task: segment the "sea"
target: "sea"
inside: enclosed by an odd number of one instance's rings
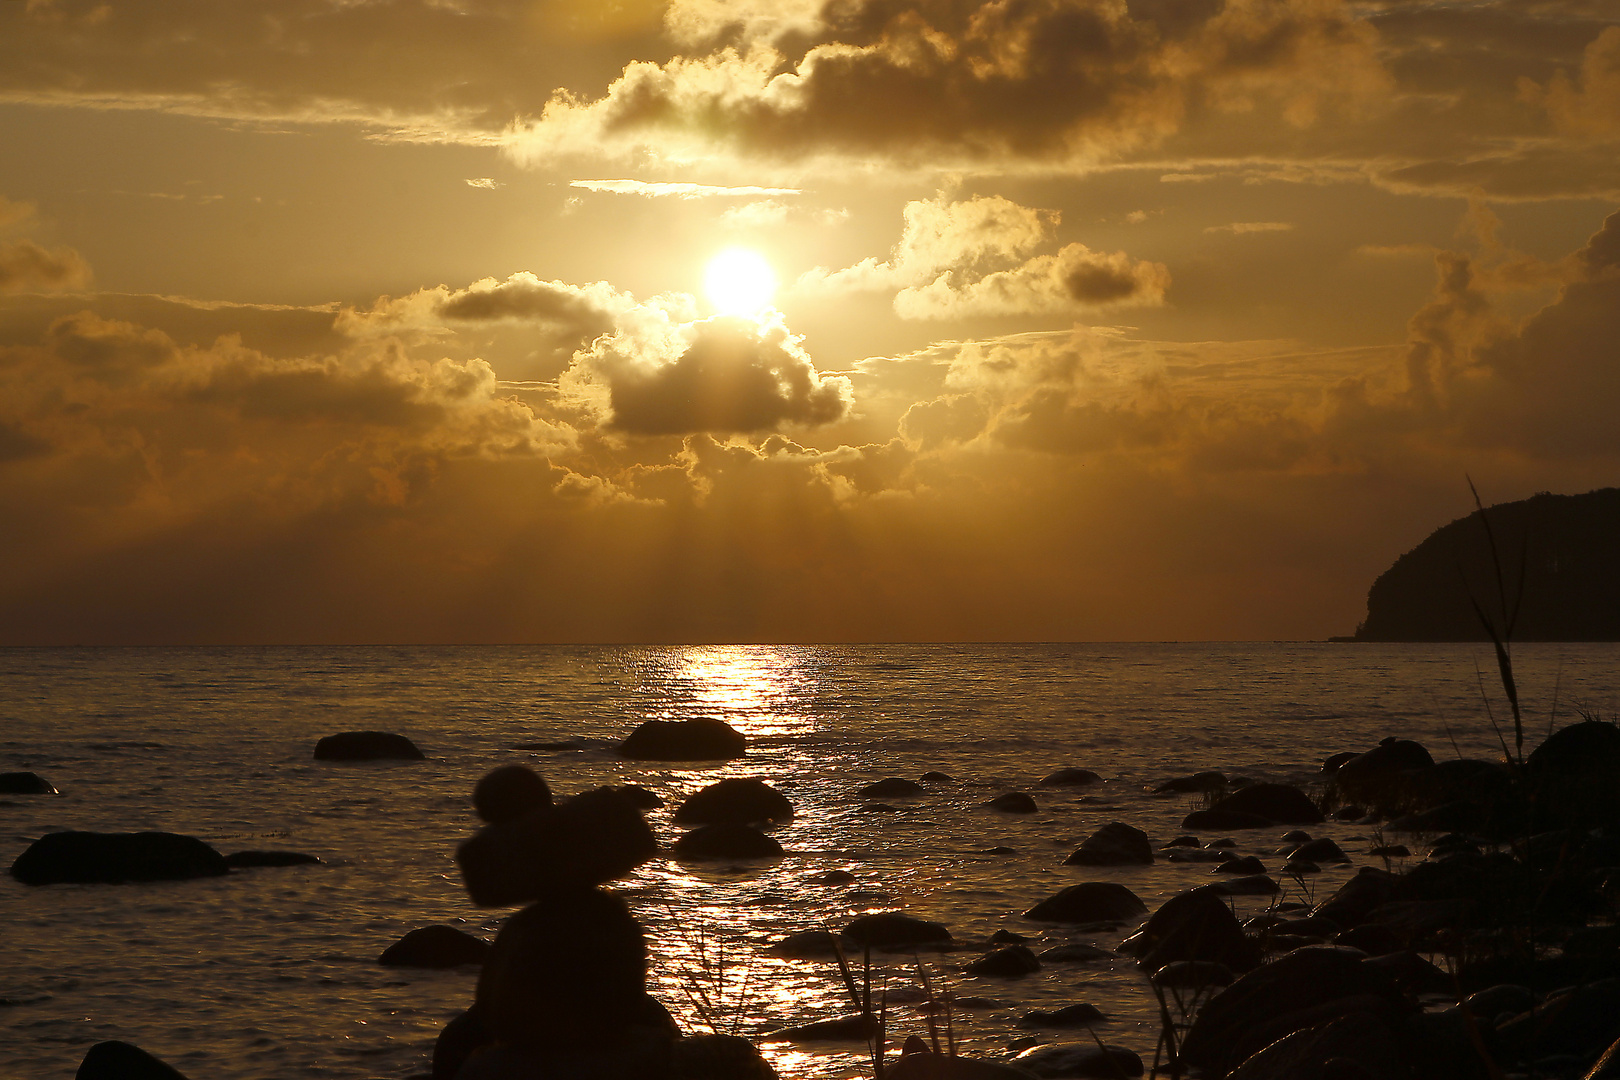
[[[777,1029],[849,1014],[848,996],[833,962],[775,959],[766,950],[790,932],[840,928],[860,913],[899,911],[946,924],[956,944],[947,950],[873,956],[871,980],[884,991],[891,1040],[927,1033],[926,1002],[962,1052],[1006,1061],[1023,1049],[1090,1036],[1023,1025],[1024,1013],[1087,1001],[1109,1017],[1098,1037],[1153,1060],[1158,1009],[1133,961],[1115,953],[1006,980],[963,973],[1001,929],[1025,937],[1036,952],[1076,943],[1111,950],[1129,930],[1037,924],[1021,913],[1064,887],[1090,879],[1123,882],[1152,909],[1173,894],[1215,880],[1207,863],[1083,869],[1062,862],[1096,828],[1117,819],[1166,844],[1201,797],[1150,794],[1165,779],[1200,771],[1317,787],[1323,758],[1398,736],[1422,741],[1436,757],[1501,757],[1515,736],[1489,645],[1276,643],[484,647],[84,648],[0,649],[0,771],[34,770],[58,786],[59,796],[0,796],[0,865],[47,832],[165,830],[199,837],[223,852],[274,848],[318,855],[320,865],[238,870],[222,878],[151,884],[26,886],[0,875],[0,1078],[70,1078],[91,1044],[115,1038],[138,1044],[196,1080],[424,1078],[438,1031],[472,1001],[477,971],[380,967],[378,954],[412,928],[443,922],[492,940],[511,911],[471,905],[452,853],[478,826],[469,798],[477,779],[496,765],[527,763],[563,795],[607,784],[639,783],[667,801],[647,816],[666,849],[680,835],[670,816],[682,797],[725,776],[761,777],[791,798],[797,813],[774,831],[787,854],[776,862],[685,864],[660,856],[615,885],[647,929],[652,989],[688,1031],[716,1029],[757,1039],[784,1080],[870,1076],[869,1046],[846,1041],[803,1046],[767,1040]],[[1528,751],[1555,725],[1620,711],[1620,644],[1523,644],[1513,650]],[[679,766],[619,760],[613,748],[642,720],[718,716],[748,736],[747,756],[731,762]],[[1370,824],[1334,821],[1309,831],[1333,837],[1357,862],[1279,881],[1286,901],[1329,896],[1380,839],[1423,845]],[[428,755],[422,762],[327,763],[311,759],[317,738],[352,729],[401,732]],[[871,781],[935,771],[952,778],[882,811],[857,792]],[[1280,869],[1281,829],[1234,833],[1239,850]],[[1089,788],[1041,787],[1041,778],[1062,767],[1091,768],[1105,779]],[[1009,815],[984,804],[1009,790],[1033,794],[1039,812]],[[1244,917],[1277,900],[1238,899]]]

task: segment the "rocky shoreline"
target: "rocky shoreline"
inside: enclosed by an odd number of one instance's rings
[[[1522,761],[1435,761],[1425,747],[1403,739],[1326,758],[1320,785],[1244,784],[1212,772],[1168,779],[1158,790],[1204,801],[1182,822],[1187,834],[1157,845],[1128,822],[1109,822],[1084,839],[1065,864],[1078,867],[1206,861],[1217,880],[1171,897],[1153,912],[1118,882],[1080,882],[1023,913],[1025,920],[1100,927],[1145,923],[1120,944],[1162,1004],[1160,1046],[1143,1054],[1091,1036],[1107,1005],[1088,1001],[1024,1016],[1023,1027],[1078,1036],[1030,1047],[1008,1062],[952,1056],[936,1022],[915,1031],[913,1018],[973,1008],[941,989],[912,990],[906,1022],[895,1021],[907,991],[863,999],[851,977],[851,1013],[818,1030],[782,1029],[771,1040],[862,1039],[889,1046],[887,1077],[1191,1075],[1242,1080],[1381,1077],[1607,1076],[1620,1025],[1620,932],[1612,923],[1620,881],[1620,728],[1592,720],[1558,730]],[[476,999],[442,1033],[429,1075],[438,1080],[533,1077],[766,1078],[775,1072],[747,1039],[680,1034],[667,1009],[648,993],[644,932],[608,885],[659,852],[641,812],[655,796],[636,788],[600,788],[559,802],[531,769],[513,765],[490,772],[472,794],[483,827],[460,846],[457,859],[468,892],[481,907],[522,906],[491,944],[429,932],[384,963],[481,963]],[[948,928],[897,912],[779,942],[773,953],[860,968],[863,956],[975,949],[968,973],[1019,979],[1050,963],[1011,932],[985,942],[955,942]],[[168,834],[54,833],[40,839],[11,868],[19,882],[136,880],[231,871]],[[770,825],[792,815],[792,804],[762,781],[731,778],[697,792],[674,815],[689,830],[675,846],[675,858],[772,859]],[[1404,872],[1369,864],[1319,903],[1283,902],[1240,922],[1230,898],[1278,894],[1278,881],[1256,861],[1281,855],[1280,876],[1302,881],[1323,863],[1349,860],[1336,842],[1308,831],[1329,818],[1422,840],[1429,854]],[[92,1046],[79,1077],[180,1077],[179,1073],[127,1043]],[[730,753],[741,745],[708,725],[685,751],[678,731],[630,739],[628,756]],[[1085,786],[1097,775],[1073,768],[1051,774],[1042,784]],[[901,777],[862,797],[907,798]],[[47,794],[48,781],[19,779],[13,793]],[[240,853],[264,867],[297,853]],[[1405,848],[1390,842],[1365,854],[1387,859]]]

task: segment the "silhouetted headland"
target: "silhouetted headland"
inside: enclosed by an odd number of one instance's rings
[[[1606,488],[1579,495],[1539,494],[1525,500],[1492,506],[1485,511],[1494,535],[1508,605],[1523,592],[1511,638],[1522,641],[1620,641],[1620,489]],[[1367,617],[1350,641],[1462,641],[1489,640],[1474,608],[1476,602],[1500,626],[1503,622],[1496,567],[1486,531],[1477,512],[1442,526],[1378,577],[1369,591]]]

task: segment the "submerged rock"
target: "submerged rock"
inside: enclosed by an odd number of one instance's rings
[[[1034,799],[1026,793],[1020,792],[1009,792],[998,796],[988,801],[985,805],[996,810],[1009,813],[1026,814],[1038,812],[1038,807]]]
[[[1030,974],[1041,969],[1042,965],[1033,952],[1026,945],[1012,945],[965,965],[964,971],[969,975],[1009,978],[1015,978]]]
[[[25,885],[42,885],[60,883],[113,883],[181,880],[224,875],[230,870],[223,855],[197,838],[164,832],[110,833],[68,831],[48,834],[35,841],[15,860],[10,869],[12,876]]]
[[[59,794],[58,788],[34,772],[0,772],[0,794],[31,794],[52,795]]]
[[[728,760],[746,756],[746,738],[725,722],[715,718],[700,717],[681,721],[649,720],[638,726],[617,747],[619,757],[638,760],[679,761]]]
[[[875,1035],[877,1026],[876,1017],[870,1014],[863,1013],[787,1027],[769,1033],[762,1037],[762,1041],[769,1042],[811,1043],[827,1041],[865,1041]]]
[[[1227,778],[1219,771],[1205,771],[1186,776],[1173,778],[1162,783],[1152,789],[1152,794],[1186,794],[1218,792],[1227,788]]]
[[[879,948],[948,942],[953,939],[949,929],[942,924],[894,912],[886,912],[856,917],[843,929],[843,936],[859,947],[869,946]]]
[[[1054,1010],[1033,1010],[1024,1014],[1020,1019],[1020,1025],[1028,1027],[1052,1027],[1057,1028],[1088,1027],[1094,1024],[1107,1022],[1107,1017],[1094,1006],[1088,1003],[1077,1003]]]
[[[411,930],[382,953],[377,960],[380,965],[442,969],[466,965],[482,965],[491,949],[489,942],[443,923]]]
[[[676,1040],[671,1055],[670,1080],[778,1080],[778,1075],[772,1066],[749,1040],[741,1036],[717,1034],[693,1034]]]
[[[1064,865],[1150,865],[1154,860],[1152,845],[1145,832],[1122,822],[1115,821],[1104,825],[1083,841],[1079,848],[1064,861]]]
[[[783,856],[783,849],[775,839],[749,825],[734,823],[722,823],[702,826],[683,835],[673,846],[673,855],[679,860],[732,859],[774,859]]]
[[[1298,788],[1291,785],[1268,783],[1253,783],[1216,802],[1210,810],[1256,815],[1280,824],[1314,824],[1323,822],[1326,818],[1310,797]]]
[[[927,790],[922,784],[900,777],[890,777],[869,784],[858,790],[857,796],[863,798],[877,798],[906,797],[926,794]]]
[[[1147,912],[1146,906],[1128,887],[1115,882],[1086,882],[1066,888],[1024,912],[1026,918],[1041,921],[1078,923],[1114,923],[1127,921]]]
[[[184,1074],[147,1052],[129,1043],[117,1040],[110,1040],[95,1044],[88,1050],[75,1075],[75,1080],[186,1080]]]
[[[339,733],[321,738],[316,744],[313,755],[314,760],[343,761],[388,760],[423,760],[426,756],[407,737],[395,733],[372,731]]]
[[[1091,770],[1075,767],[1068,767],[1051,772],[1038,781],[1039,786],[1087,786],[1101,782],[1103,777]]]
[[[794,808],[786,796],[760,779],[735,777],[722,780],[701,789],[685,799],[674,813],[673,819],[677,824],[700,825],[727,823],[742,824],[765,821],[785,821],[793,816]]]

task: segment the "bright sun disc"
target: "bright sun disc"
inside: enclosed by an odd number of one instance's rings
[[[730,315],[753,315],[770,306],[777,286],[777,279],[769,263],[758,252],[741,248],[732,248],[721,252],[709,262],[705,276],[705,292],[709,300],[720,313]]]

